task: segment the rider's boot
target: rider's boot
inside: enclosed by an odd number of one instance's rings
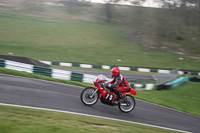
[[[114,101],[112,102],[117,105],[118,104],[120,99],[121,99],[119,95],[115,94],[115,96],[116,96]]]
[[[117,97],[117,100],[120,100],[122,97],[122,95],[120,91],[116,90],[115,89],[115,93]]]
[[[119,101],[122,102],[126,102],[127,98],[126,100],[126,95],[122,95]]]

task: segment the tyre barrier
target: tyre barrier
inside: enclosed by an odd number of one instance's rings
[[[157,85],[157,90],[169,90],[173,88],[177,87],[184,83],[189,81],[189,78],[187,77],[178,77],[178,78],[172,81],[165,83]]]
[[[192,82],[200,82],[200,78],[196,77],[191,77],[189,80]]]
[[[38,66],[22,63],[17,62],[8,60],[0,59],[0,68],[4,68],[18,71],[22,71],[30,73],[38,74],[50,77],[57,79],[66,80],[79,81],[77,82],[92,83],[93,85],[93,80],[94,80],[96,76],[87,74],[77,73],[69,71],[57,69],[44,67]],[[150,90],[154,88],[154,84],[130,84],[131,87],[136,89],[139,90]]]
[[[159,73],[166,74],[170,74],[187,75],[200,76],[200,72],[196,72],[182,71],[181,70],[176,72],[173,71],[175,70],[169,70],[159,69],[149,68],[145,68],[129,67],[125,67],[119,66],[117,67],[121,70],[130,71],[147,72]],[[89,68],[98,69],[111,69],[117,66],[98,65],[83,64],[71,63],[58,62],[44,61],[39,61],[41,62],[48,65],[57,65],[61,66],[74,67]]]

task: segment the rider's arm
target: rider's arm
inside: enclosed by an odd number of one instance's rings
[[[121,82],[117,82],[119,81],[115,82],[114,84],[108,84],[109,89],[110,88],[114,88],[114,89],[118,87],[119,86]]]
[[[107,84],[111,83],[109,84],[113,84],[117,81],[116,80],[114,77],[113,80]]]
[[[114,88],[115,89],[119,86],[122,81],[122,76],[120,74],[116,79],[114,83],[112,84],[108,84],[109,89],[110,88]]]

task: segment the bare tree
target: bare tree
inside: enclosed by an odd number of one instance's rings
[[[111,5],[116,4],[117,4],[121,2],[127,2],[127,1],[133,5],[141,6],[146,0],[104,0],[105,4],[105,10],[106,20],[107,22],[111,22],[111,21],[113,17],[113,8],[112,10],[113,6]]]

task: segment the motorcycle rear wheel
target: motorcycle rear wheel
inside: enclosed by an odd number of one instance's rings
[[[92,87],[89,87],[85,88],[82,92],[80,96],[81,100],[85,105],[89,106],[93,105],[98,101],[99,97],[99,96],[97,92],[95,94],[94,92],[96,91],[94,90],[97,90]],[[93,97],[90,96],[94,93],[94,95],[93,96]]]
[[[127,113],[131,111],[135,108],[136,103],[134,97],[130,95],[126,95],[126,101],[120,102],[118,104],[119,109],[123,112]]]

